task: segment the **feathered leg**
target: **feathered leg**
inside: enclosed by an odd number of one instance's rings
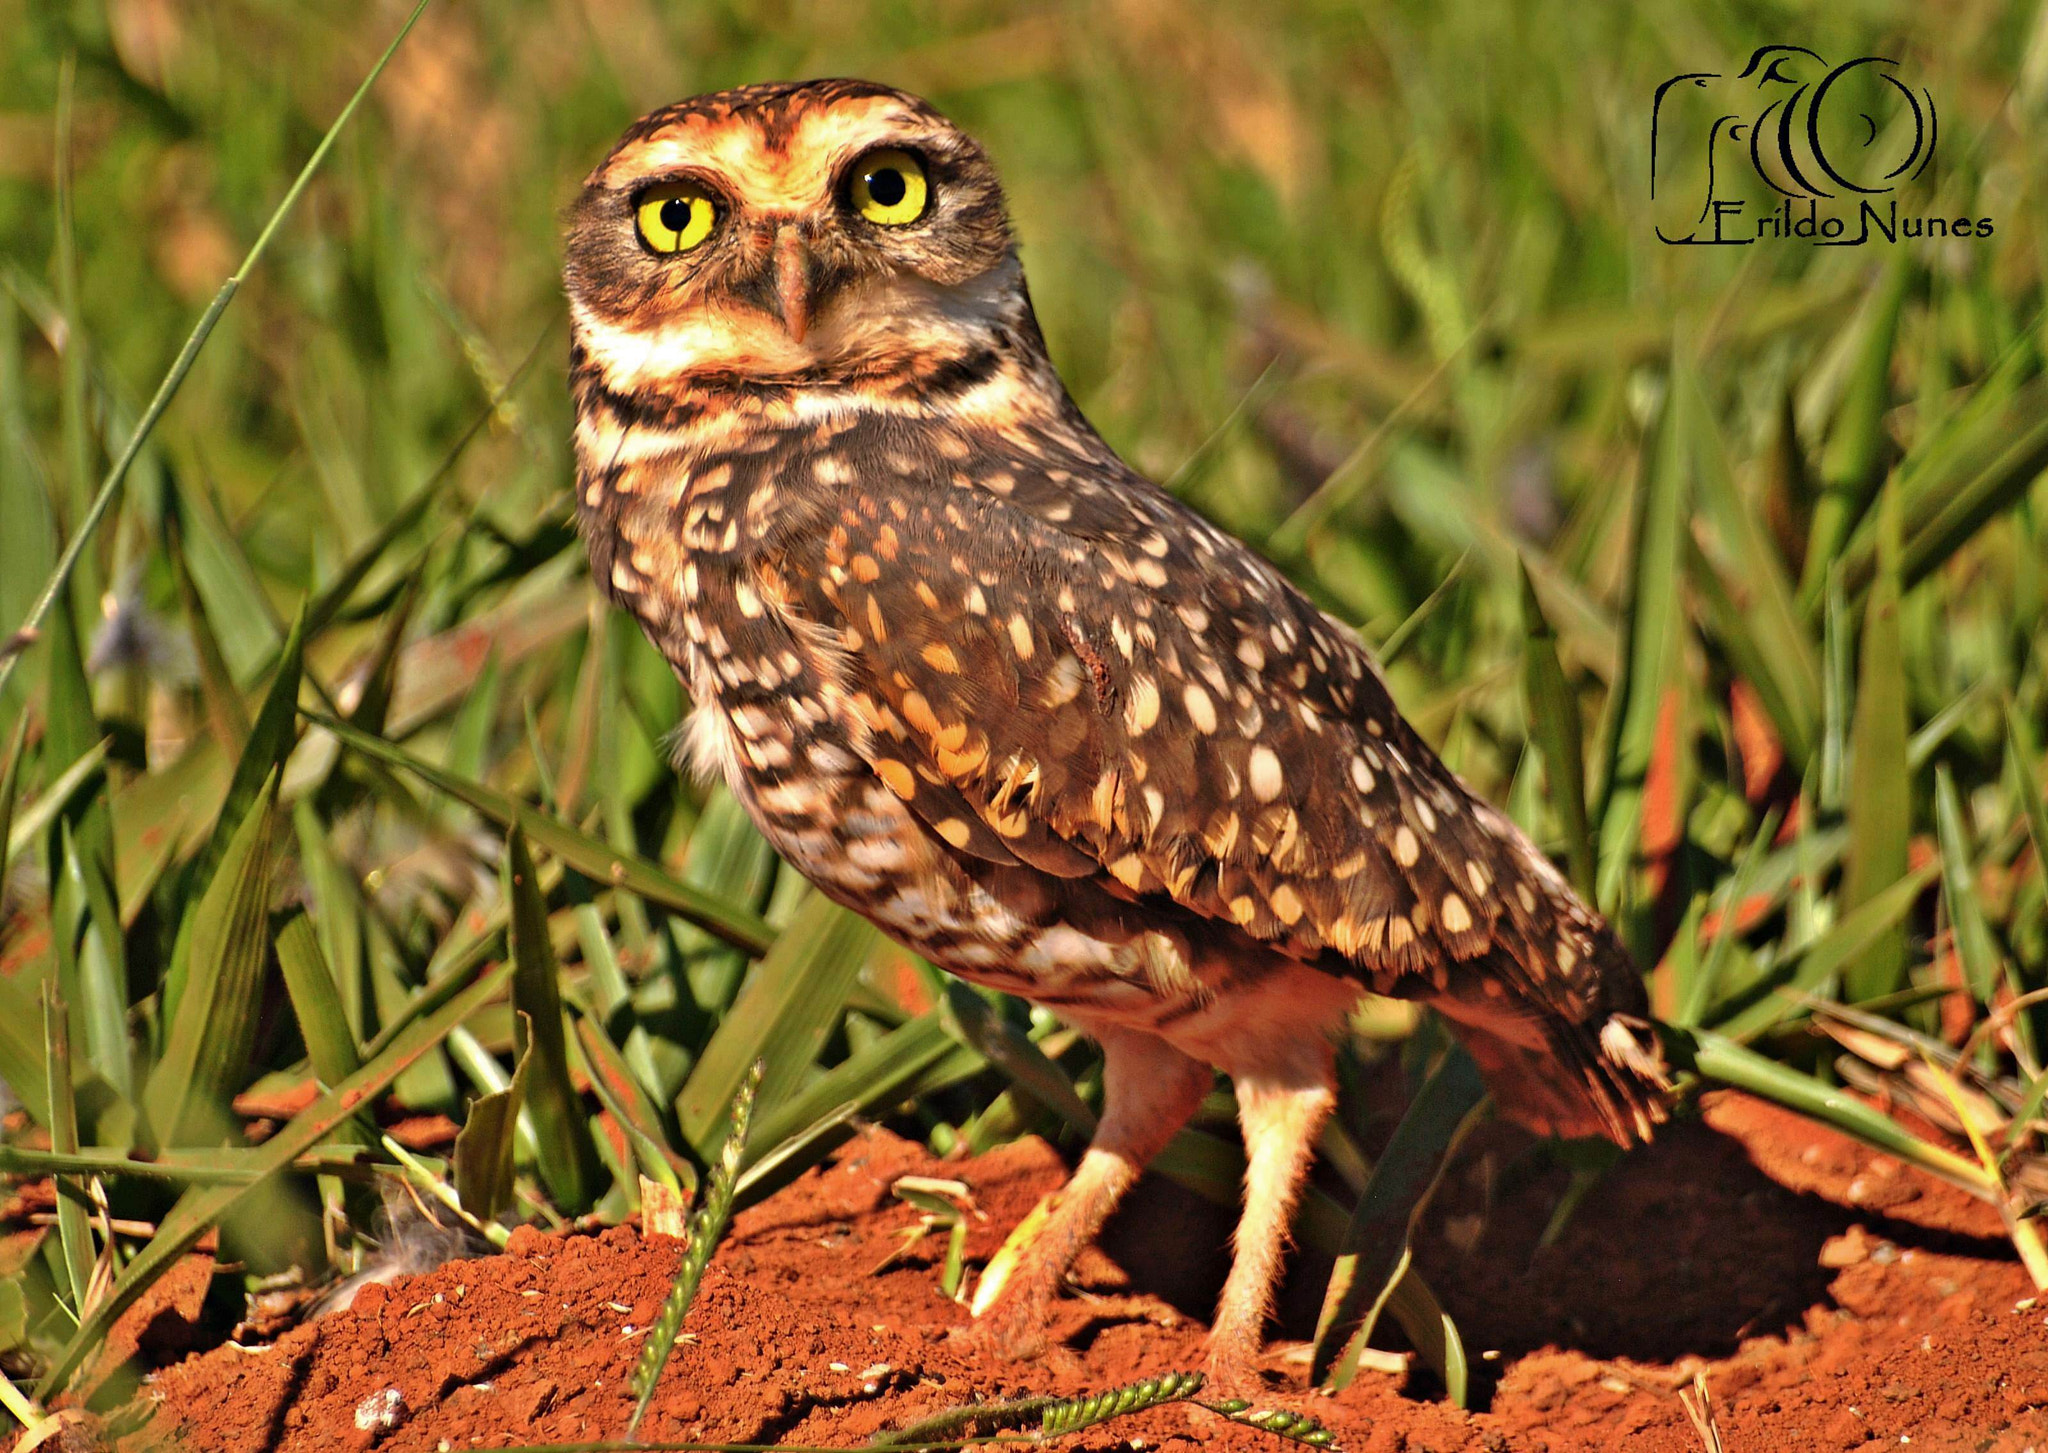
[[[1105,1052],[1103,1113],[1093,1140],[1070,1180],[1025,1218],[984,1273],[975,1298],[976,1323],[970,1335],[1011,1359],[1035,1356],[1045,1349],[1048,1314],[1066,1273],[1149,1162],[1185,1123],[1213,1083],[1213,1070],[1149,1034],[1109,1028],[1096,1034]]]
[[[1234,1258],[1209,1339],[1209,1375],[1218,1392],[1247,1393],[1258,1388],[1257,1367],[1292,1220],[1317,1137],[1335,1102],[1333,1065],[1326,1045],[1315,1074],[1240,1074],[1234,1079],[1247,1155],[1244,1210],[1234,1239]]]

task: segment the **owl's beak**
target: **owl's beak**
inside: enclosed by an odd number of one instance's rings
[[[785,225],[779,232],[774,243],[773,266],[778,312],[792,341],[801,344],[810,328],[813,286],[810,258],[797,228]]]

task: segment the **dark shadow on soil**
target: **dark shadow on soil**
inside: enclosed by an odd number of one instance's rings
[[[1571,1178],[1541,1142],[1504,1123],[1487,1126],[1464,1147],[1427,1217],[1416,1261],[1458,1326],[1470,1356],[1497,1350],[1505,1361],[1549,1345],[1595,1356],[1667,1363],[1685,1356],[1727,1357],[1745,1337],[1797,1328],[1811,1306],[1829,1306],[1833,1271],[1818,1262],[1823,1244],[1859,1221],[1896,1245],[2009,1260],[2006,1244],[1933,1232],[1784,1188],[1755,1167],[1742,1145],[1695,1119],[1666,1126],[1654,1144],[1623,1157],[1587,1194],[1549,1247],[1538,1244]],[[1155,1294],[1196,1320],[1207,1321],[1226,1272],[1234,1212],[1149,1175],[1105,1231],[1101,1246],[1130,1275],[1133,1289]],[[1305,1250],[1295,1255],[1280,1299],[1278,1337],[1310,1338],[1330,1266],[1328,1259]],[[1398,1347],[1400,1334],[1392,1327],[1375,1341]]]

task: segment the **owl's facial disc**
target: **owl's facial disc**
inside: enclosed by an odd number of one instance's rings
[[[907,358],[971,347],[1012,313],[1022,290],[999,186],[981,149],[922,102],[863,82],[824,82],[795,87],[763,87],[699,98],[642,118],[590,177],[572,215],[566,272],[578,341],[617,391],[684,384],[712,378],[820,383],[876,377]]]

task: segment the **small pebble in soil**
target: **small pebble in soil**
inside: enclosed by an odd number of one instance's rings
[[[365,1397],[354,1410],[353,1421],[357,1432],[371,1435],[372,1439],[397,1428],[404,1422],[408,1409],[402,1394],[397,1387],[387,1387]]]

